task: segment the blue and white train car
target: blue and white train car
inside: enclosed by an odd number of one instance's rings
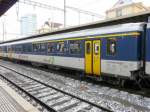
[[[123,24],[104,27],[87,29],[83,30],[63,33],[52,35],[42,36],[42,35],[35,38],[26,39],[13,41],[11,42],[7,42],[0,44],[1,51],[0,55],[3,57],[7,57],[13,59],[22,60],[39,63],[56,66],[74,69],[80,70],[91,76],[99,77],[104,75],[105,76],[116,76],[131,78],[132,72],[137,71],[142,67],[141,58],[142,47],[141,41],[143,37],[142,35],[144,23],[129,23],[127,24]],[[147,68],[147,72],[150,72],[148,69]]]

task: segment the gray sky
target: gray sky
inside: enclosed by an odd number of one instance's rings
[[[0,42],[2,39],[2,24],[5,17],[5,28],[7,33],[8,33],[5,38],[5,40],[8,40],[19,37],[15,34],[20,34],[20,23],[19,21],[21,16],[31,13],[33,13],[37,14],[38,26],[38,28],[40,28],[44,22],[50,18],[54,21],[56,22],[63,23],[63,12],[59,11],[54,11],[32,6],[27,5],[20,3],[19,4],[19,8],[18,17],[17,14],[17,10],[16,10],[18,5],[17,4],[15,5],[5,14],[6,16],[0,18]],[[105,14],[106,10],[110,9],[118,0],[66,0],[66,5],[69,6],[75,7],[80,9],[92,12],[105,16]],[[74,11],[68,9],[67,12],[67,26],[76,25],[78,25],[79,24],[78,13]],[[31,0],[33,1],[40,2],[46,4],[52,5],[61,8],[63,8],[63,0]],[[80,23],[84,24],[82,23],[92,22],[92,17],[84,14],[81,14],[80,17]],[[144,5],[149,6],[150,6],[150,0],[132,0],[135,2],[143,2]],[[95,21],[100,20],[100,18],[94,18]]]

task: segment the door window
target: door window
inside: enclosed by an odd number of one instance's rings
[[[99,53],[99,43],[95,43],[94,46],[94,52],[97,56]]]
[[[86,46],[86,54],[90,54],[91,50],[90,45],[90,43],[87,43]]]

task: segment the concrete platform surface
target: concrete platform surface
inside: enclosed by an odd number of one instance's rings
[[[39,110],[33,106],[22,97],[12,89],[5,83],[1,80],[0,81],[0,112],[39,112]]]

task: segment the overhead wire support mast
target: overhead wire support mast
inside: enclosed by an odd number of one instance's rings
[[[66,27],[66,0],[64,0],[64,27]]]

